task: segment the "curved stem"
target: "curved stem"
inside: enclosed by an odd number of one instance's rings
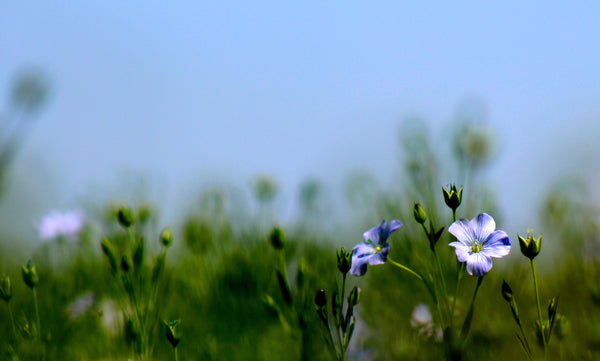
[[[388,261],[392,264],[408,272],[422,281],[423,279],[423,277],[419,274],[411,269],[395,261],[388,257]]]

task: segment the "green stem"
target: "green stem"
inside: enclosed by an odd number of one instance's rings
[[[346,273],[344,273],[343,276],[342,286],[341,293],[341,303],[339,309],[339,325],[337,325],[338,333],[338,339],[340,343],[340,353],[341,357],[340,360],[343,361],[345,360],[345,348],[342,339],[342,333],[338,332],[341,325],[344,321],[342,317],[343,317],[343,308],[345,297],[344,292],[345,294]]]
[[[462,263],[457,260],[457,281],[454,294],[453,297],[451,309],[450,314],[451,328],[453,324],[453,320],[455,309],[456,301],[458,294],[459,289],[460,287],[460,283],[462,279],[464,263]]]
[[[526,352],[528,356],[529,360],[532,360],[531,350],[529,345],[521,323],[520,320],[517,322],[521,332],[522,337],[524,341],[526,349]]]
[[[439,276],[441,281],[442,290],[443,294],[444,302],[446,306],[446,309],[449,313],[450,309],[450,306],[448,302],[448,293],[445,281],[445,279],[437,253],[434,248],[433,252],[435,260],[436,260]],[[452,315],[448,315],[448,316],[450,320],[452,319]]]
[[[11,322],[13,332],[16,340],[18,335],[17,332],[16,328],[13,314],[12,309],[10,302],[7,302],[8,309]]]
[[[533,277],[536,299],[537,308],[539,324],[540,325],[543,344],[544,352],[544,360],[547,360],[547,342],[545,337],[545,333],[541,310],[539,293],[538,286],[535,264],[533,259],[531,259],[531,265]]]
[[[388,257],[388,261],[392,264],[408,272],[420,280],[423,281],[423,277],[419,274],[411,269],[395,261]]]
[[[468,313],[463,324],[462,331],[461,329],[461,334],[463,341],[466,340],[467,337],[470,331],[471,324],[474,312],[474,304],[478,291],[483,280],[485,276],[479,276],[477,282],[471,302]]]
[[[175,346],[174,351],[175,361],[178,361],[178,352],[176,347]]]
[[[35,308],[36,317],[37,327],[37,335],[39,340],[41,340],[41,328],[40,317],[38,301],[37,293],[35,288],[36,287],[32,288],[33,295]]]
[[[456,222],[456,210],[454,209],[452,210],[453,222]]]

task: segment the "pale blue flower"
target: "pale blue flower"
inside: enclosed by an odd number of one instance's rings
[[[363,234],[364,242],[360,243],[353,248],[352,259],[352,265],[349,273],[355,276],[362,276],[366,273],[368,265],[373,265],[384,264],[387,260],[390,246],[386,239],[403,224],[397,220],[393,220],[386,224],[386,220],[383,220],[380,226],[374,227],[370,229]]]
[[[484,276],[492,267],[492,262],[491,257],[500,258],[509,254],[511,246],[510,240],[504,231],[495,231],[496,224],[492,217],[485,213],[482,213],[470,220],[464,219],[459,219],[450,226],[448,230],[458,241],[449,243],[449,246],[455,247],[455,251],[458,261],[462,262],[466,262],[466,268],[468,273],[473,276]]]
[[[63,237],[70,240],[76,240],[84,224],[85,218],[83,212],[79,210],[75,210],[62,213],[60,212],[54,211],[44,216],[38,226],[39,236],[41,240],[46,241],[55,239],[59,237]]]

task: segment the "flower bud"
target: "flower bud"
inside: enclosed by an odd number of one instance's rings
[[[274,318],[278,318],[279,316],[280,311],[279,309],[275,303],[272,297],[267,294],[263,294],[261,298],[262,303],[266,310],[269,315]]]
[[[352,251],[348,251],[343,247],[342,246],[338,252],[337,250],[337,266],[340,272],[345,275],[347,273],[348,273],[351,268],[352,260]]]
[[[121,259],[121,263],[120,266],[122,271],[126,273],[128,272],[131,267],[130,265],[130,261],[128,260],[127,256],[124,255]]]
[[[12,297],[12,288],[9,276],[5,275],[4,275],[0,281],[0,296],[4,301],[8,303]]]
[[[118,269],[117,259],[116,261],[116,259],[114,246],[112,244],[108,239],[102,237],[101,242],[101,247],[103,252],[106,256],[108,258],[112,273],[116,273]]]
[[[284,247],[285,243],[285,235],[282,229],[278,227],[274,227],[270,234],[270,240],[271,244],[276,250],[280,250]]]
[[[161,244],[165,247],[169,247],[172,242],[172,232],[170,227],[167,227],[161,232],[160,237]]]
[[[502,290],[502,295],[504,299],[508,302],[512,302],[511,301],[513,298],[513,293],[511,288],[508,283],[504,280],[503,279]]]
[[[458,191],[455,185],[456,184],[452,184],[447,186],[448,189],[442,188],[445,202],[447,206],[455,212],[460,205],[462,201],[462,190],[463,192],[462,185]]]
[[[557,297],[553,297],[549,303],[548,308],[548,319],[551,325],[553,325],[554,320],[557,313],[558,302],[558,298]]]
[[[39,280],[39,278],[36,269],[36,265],[30,260],[29,259],[27,265],[22,267],[22,273],[23,279],[26,285],[32,289],[38,284]]]
[[[564,339],[570,332],[570,324],[566,317],[563,315],[557,312],[555,320],[554,333],[558,339],[560,341]]]
[[[532,260],[538,255],[541,249],[542,236],[540,235],[536,240],[532,235],[528,235],[528,237],[524,238],[517,234],[519,240],[520,248],[523,255]]]
[[[180,338],[178,337],[177,336],[176,332],[176,328],[179,322],[179,320],[175,320],[169,322],[163,321],[165,325],[166,331],[166,337],[173,347],[173,348],[177,347],[178,343],[180,342]]]
[[[326,293],[324,289],[320,289],[316,294],[314,301],[316,306],[319,307],[323,307],[325,306],[327,301],[326,298]]]
[[[419,203],[415,203],[414,205],[413,214],[415,219],[418,223],[422,224],[426,221],[427,217],[427,214]]]
[[[360,288],[356,286],[355,285],[348,295],[347,299],[349,307],[353,307],[357,305],[359,303],[360,299],[361,292],[362,292]]]
[[[118,209],[117,214],[117,218],[120,225],[125,228],[129,228],[134,222],[134,217],[132,211],[127,207],[123,206]]]

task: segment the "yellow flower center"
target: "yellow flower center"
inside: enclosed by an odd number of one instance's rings
[[[483,247],[481,243],[477,242],[475,242],[475,243],[471,245],[471,252],[473,253],[477,253],[481,252]]]

